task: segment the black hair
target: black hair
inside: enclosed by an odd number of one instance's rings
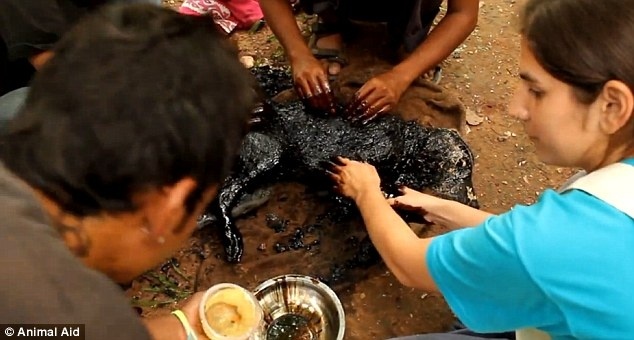
[[[130,5],[108,5],[82,19],[53,49],[54,56],[35,77],[24,107],[10,124],[6,135],[2,136],[0,157],[8,169],[58,204],[65,211],[80,217],[105,212],[131,211],[136,208],[132,198],[134,194],[171,185],[184,178],[191,177],[198,183],[197,190],[187,199],[187,209],[191,212],[205,190],[223,180],[229,171],[246,130],[246,122],[254,103],[253,78],[238,60],[237,49],[218,32],[211,18],[186,16],[167,8],[151,5],[134,4]]]

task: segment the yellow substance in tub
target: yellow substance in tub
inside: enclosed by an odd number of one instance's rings
[[[214,331],[226,337],[234,337],[244,335],[255,326],[256,318],[255,307],[252,300],[246,294],[240,290],[232,288],[227,288],[219,291],[207,299],[205,310],[205,316],[209,324]]]

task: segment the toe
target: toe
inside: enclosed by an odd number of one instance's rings
[[[339,74],[341,70],[341,64],[337,62],[331,62],[328,66],[328,74],[332,76],[335,76]]]

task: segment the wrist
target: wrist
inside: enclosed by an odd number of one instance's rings
[[[300,45],[302,46],[297,46],[293,48],[288,49],[287,55],[290,63],[292,64],[299,61],[304,60],[308,58],[314,58],[314,57],[310,49],[306,46]]]
[[[176,329],[178,329],[178,339],[187,340],[197,340],[197,337],[189,321],[185,315],[181,310],[176,310],[171,313],[172,317],[171,319],[175,324]]]
[[[424,209],[427,213],[431,213],[438,216],[442,216],[444,212],[451,210],[451,203],[454,201],[444,199],[436,196],[431,195],[431,200],[425,205]]]
[[[413,70],[404,62],[403,62],[393,67],[391,71],[395,78],[402,84],[407,87],[419,76],[419,72]]]
[[[374,190],[370,189],[366,189],[358,193],[354,198],[354,200],[358,207],[360,208],[366,205],[371,202],[378,200],[385,200],[385,196],[384,198],[382,191],[378,189]]]
[[[151,336],[152,339],[157,340],[171,340],[176,339],[183,340],[187,340],[187,334],[179,319],[172,315],[163,315],[149,318],[143,318],[143,322]]]
[[[454,229],[459,226],[456,220],[460,215],[460,207],[463,205],[455,201],[439,198],[435,198],[432,204],[429,204],[425,213],[427,218],[431,222],[445,226]]]

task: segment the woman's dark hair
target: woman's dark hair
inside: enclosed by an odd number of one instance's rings
[[[595,100],[605,83],[610,80],[621,80],[634,91],[634,0],[528,0],[520,16],[520,32],[527,41],[532,52],[542,67],[556,78],[574,87],[576,96],[581,102],[588,104]]]
[[[239,63],[236,48],[217,31],[211,18],[186,16],[169,9],[150,5],[110,5],[86,17],[60,41],[54,50],[54,56],[36,76],[23,109],[10,124],[8,133],[1,138],[1,159],[12,172],[59,204],[64,211],[80,216],[102,213],[134,210],[133,194],[170,185],[186,177],[192,177],[199,185],[187,202],[187,208],[191,211],[207,188],[222,181],[227,175],[246,131],[246,122],[254,103],[253,79],[248,71]]]

